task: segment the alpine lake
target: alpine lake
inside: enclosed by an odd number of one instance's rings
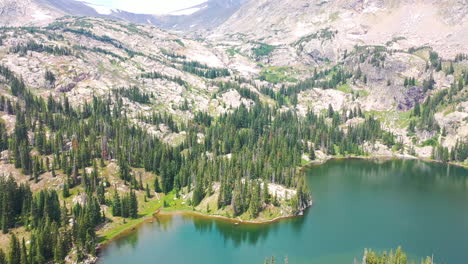
[[[326,263],[345,264],[360,263],[365,247],[380,252],[402,246],[412,260],[418,261],[426,256],[434,256],[435,263],[459,264],[468,261],[468,169],[445,164],[431,163],[415,160],[370,160],[344,159],[331,161],[305,169],[314,204],[300,217],[290,218],[267,224],[237,224],[233,222],[189,214],[163,215],[110,242],[101,252],[100,263],[109,264],[140,263],[170,263],[174,264],[191,263],[217,264],[222,263],[264,263],[265,259],[275,255],[276,263],[283,263],[286,257],[291,264],[321,264]]]

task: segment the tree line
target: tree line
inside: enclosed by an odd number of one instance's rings
[[[219,208],[232,206],[236,214],[248,213],[254,217],[260,213],[266,205],[278,203],[276,195],[267,192],[270,183],[280,184],[297,191],[286,199],[297,213],[309,203],[310,197],[302,175],[298,169],[302,161],[302,154],[322,150],[330,155],[363,154],[362,142],[383,140],[394,136],[382,130],[379,122],[371,116],[365,116],[360,109],[339,112],[330,107],[326,114],[318,115],[309,110],[304,118],[292,110],[285,111],[258,102],[252,106],[243,105],[214,119],[201,114],[193,121],[177,124],[168,116],[154,114],[144,118],[144,122],[157,123],[162,122],[171,124],[173,130],[179,127],[188,133],[182,145],[173,146],[163,142],[130,120],[119,96],[92,97],[91,102],[85,102],[78,106],[72,106],[66,96],[55,98],[51,95],[45,99],[32,94],[20,79],[7,68],[2,66],[0,72],[9,82],[11,93],[16,96],[16,102],[10,102],[11,113],[16,116],[14,131],[10,136],[0,124],[0,147],[9,151],[8,161],[12,163],[33,181],[39,182],[46,171],[54,177],[59,173],[65,177],[62,192],[63,197],[70,195],[70,190],[79,186],[85,191],[87,199],[85,203],[68,208],[60,204],[60,196],[54,191],[44,191],[31,196],[27,187],[8,188],[17,191],[7,194],[5,207],[2,206],[2,224],[7,232],[14,224],[30,226],[35,246],[28,246],[28,257],[37,256],[37,263],[61,257],[72,248],[78,248],[82,258],[87,254],[93,254],[96,241],[94,228],[106,219],[100,208],[103,204],[110,206],[115,216],[138,217],[138,202],[135,196],[137,191],[151,192],[135,175],[132,168],[142,168],[157,175],[154,179],[153,191],[166,193],[173,192],[178,193],[184,188],[194,191],[190,203],[195,206],[206,196],[213,193],[213,183],[219,183],[220,191],[217,204]],[[113,159],[117,160],[119,177],[131,188],[129,193],[109,193],[109,183],[98,172],[98,164],[103,165]],[[356,116],[365,117],[364,122],[359,125],[341,128],[347,120]],[[38,249],[42,246],[41,239],[53,241],[52,246]],[[17,196],[19,192],[25,199],[11,198]],[[15,242],[13,247],[23,249]],[[72,220],[73,226],[64,224]],[[390,146],[394,140],[387,140]],[[90,166],[93,172],[86,172]]]

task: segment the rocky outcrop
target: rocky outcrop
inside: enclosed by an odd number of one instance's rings
[[[31,26],[46,25],[55,19],[65,14],[58,10],[42,5],[34,0],[2,0],[0,3],[0,26]]]
[[[389,42],[397,48],[406,48],[428,45],[433,47],[446,57],[453,57],[460,52],[468,53],[468,48],[465,44],[468,39],[467,0],[448,0],[436,1],[432,0],[410,1],[375,0],[371,1],[350,0],[310,1],[306,0],[260,0],[248,2],[244,5],[210,36],[215,39],[230,38],[244,38],[253,39],[275,45],[288,45],[305,40],[306,54],[316,57],[318,52],[322,58],[334,59],[342,51],[346,49],[350,50],[355,45],[384,45]],[[332,28],[337,32],[327,45],[323,45],[323,40],[313,35],[327,28]]]

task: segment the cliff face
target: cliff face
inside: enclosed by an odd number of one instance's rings
[[[56,18],[64,15],[64,13],[52,8],[43,5],[39,3],[34,0],[2,0],[0,3],[0,25],[5,26],[35,26],[46,25],[52,21]]]
[[[341,0],[319,1],[295,0],[260,0],[247,2],[242,7],[210,36],[215,39],[222,39],[228,36],[235,39],[253,39],[271,44],[291,44],[301,40],[304,45],[309,43],[324,56],[333,60],[340,50],[349,49],[356,45],[382,45],[395,39],[401,40],[394,46],[401,48],[406,48],[427,45],[434,47],[437,51],[445,56],[453,57],[458,52],[468,52],[468,47],[464,44],[468,39],[468,28],[467,24],[468,0],[449,0],[437,1],[431,0],[409,1],[383,0],[366,1],[362,0]],[[336,33],[315,38],[324,28]]]
[[[124,10],[114,9],[108,7],[89,4],[85,2],[73,0],[3,0],[0,3],[0,25],[7,26],[35,26],[46,25],[55,19],[66,15],[77,16],[100,17],[115,19],[134,23],[151,25],[161,27],[167,29],[181,31],[188,33],[196,31],[204,32],[215,28],[224,22],[241,7],[245,0],[209,0],[204,3],[165,15],[143,14],[129,12]]]

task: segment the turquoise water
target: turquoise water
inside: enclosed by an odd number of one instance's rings
[[[314,263],[353,263],[361,258],[364,248],[383,250],[402,246],[411,257],[418,260],[424,256],[433,255],[437,263],[467,263],[468,257],[468,169],[446,165],[410,160],[399,160],[380,162],[360,160],[336,160],[307,170],[307,177],[315,204],[307,211],[304,217],[284,220],[272,224],[258,225],[235,225],[230,222],[199,217],[178,215],[161,217],[156,221],[143,225],[135,231],[111,243],[102,252],[102,263],[108,264],[131,263],[263,263],[265,257],[274,256],[279,264],[286,256],[291,264]]]

